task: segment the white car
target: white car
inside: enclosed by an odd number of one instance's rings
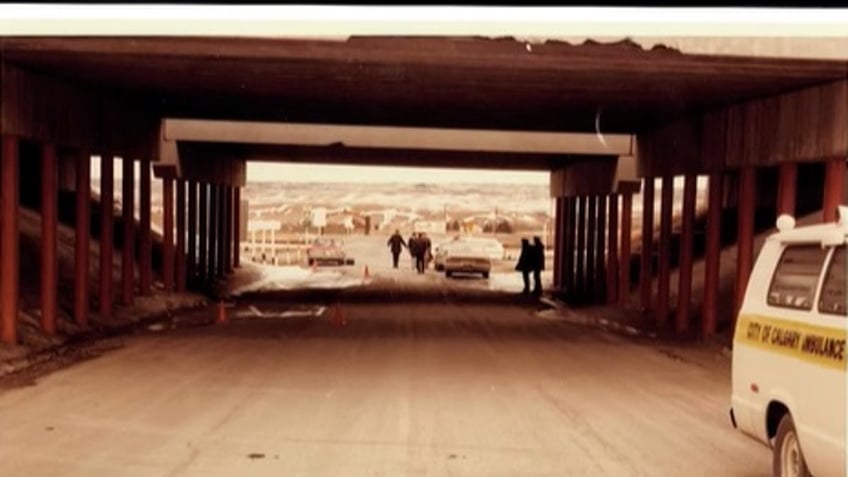
[[[456,236],[451,240],[441,243],[434,248],[434,268],[438,271],[444,270],[444,262],[452,246],[470,244],[480,249],[489,257],[491,262],[502,260],[505,258],[505,250],[501,242],[493,238],[463,237]]]
[[[445,272],[446,277],[450,277],[457,273],[478,273],[482,274],[483,278],[489,278],[492,265],[491,259],[485,248],[479,244],[473,243],[457,243],[450,246],[447,250],[442,267]]]
[[[778,231],[767,239],[756,261],[737,320],[733,342],[732,372],[731,421],[734,427],[773,448],[773,472],[775,476],[800,476],[833,477],[846,475],[846,328],[848,324],[846,312],[846,242],[848,235],[848,207],[840,207],[840,223],[794,228],[794,219],[783,215],[778,221]]]

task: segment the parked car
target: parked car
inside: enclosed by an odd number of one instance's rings
[[[312,242],[308,247],[306,252],[308,265],[312,265],[333,264],[341,266],[354,264],[354,259],[347,256],[343,246],[343,242],[338,242],[333,239],[327,239],[319,238]]]
[[[464,237],[456,236],[450,240],[437,245],[434,249],[434,268],[438,271],[444,270],[444,262],[451,248],[457,245],[470,244],[483,250],[492,262],[505,259],[505,250],[501,242],[494,238],[482,237]]]
[[[451,277],[456,273],[478,273],[482,274],[483,278],[489,278],[492,265],[491,259],[487,251],[484,246],[478,243],[467,242],[465,243],[458,243],[450,245],[444,258],[443,267],[446,277]]]
[[[795,228],[792,217],[782,216],[778,221],[778,232],[768,237],[759,254],[750,278],[737,320],[733,342],[730,422],[735,428],[772,448],[772,475],[832,477],[846,475],[846,339],[846,241],[848,237],[848,207],[840,207],[840,222]]]

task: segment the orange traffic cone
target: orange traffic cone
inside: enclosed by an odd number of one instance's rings
[[[370,277],[370,273],[368,265],[365,265],[363,269],[363,278],[368,278]]]
[[[219,300],[218,310],[217,321],[215,321],[219,324],[224,324],[228,322],[228,320],[223,300]]]

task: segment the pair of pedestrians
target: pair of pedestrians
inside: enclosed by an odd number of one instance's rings
[[[521,272],[524,286],[522,294],[526,295],[530,294],[530,275],[532,274],[534,283],[532,293],[537,296],[542,294],[541,277],[541,272],[545,267],[545,248],[539,236],[534,236],[532,245],[526,237],[521,240],[521,252],[517,263],[515,269]]]

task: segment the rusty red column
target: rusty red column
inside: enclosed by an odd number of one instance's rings
[[[652,288],[653,274],[653,245],[654,223],[655,177],[646,177],[644,180],[642,196],[643,197],[642,220],[642,245],[640,259],[640,272],[639,276],[640,290],[640,304],[642,310],[649,310],[653,308],[653,292]]]
[[[797,188],[797,164],[793,163],[781,163],[779,167],[778,201],[777,206],[777,216],[785,214],[795,217]]]
[[[76,206],[75,251],[74,294],[74,319],[77,325],[85,326],[88,322],[89,302],[89,291],[90,221],[91,199],[90,168],[91,157],[87,154],[76,152]]]
[[[571,298],[574,294],[574,286],[575,245],[575,238],[576,218],[577,212],[576,208],[577,200],[573,197],[567,197],[562,199],[564,203],[564,212],[565,210],[563,237],[563,261],[562,280],[567,296]]]
[[[218,220],[217,224],[218,230],[216,241],[217,245],[217,278],[224,278],[227,268],[226,238],[227,230],[227,213],[226,208],[227,201],[226,186],[222,184],[218,186]]]
[[[555,205],[554,216],[554,230],[553,285],[555,290],[562,290],[562,265],[561,261],[562,255],[563,223],[563,199],[555,196],[554,201]]]
[[[606,286],[607,300],[607,304],[613,304],[617,302],[618,298],[618,291],[617,280],[619,272],[618,253],[619,249],[618,236],[618,219],[619,221],[618,196],[616,193],[609,196],[609,208],[608,245],[606,272],[607,280]]]
[[[57,290],[58,286],[57,277],[58,270],[57,247],[58,211],[58,180],[56,147],[51,144],[43,144],[41,150],[41,281],[40,285],[41,301],[41,325],[44,332],[49,335],[54,335],[56,331],[57,303]]]
[[[218,233],[219,211],[219,190],[217,184],[209,184],[209,202],[208,247],[208,278],[212,283],[217,275],[218,257],[217,241]]]
[[[723,178],[722,172],[716,171],[710,174],[709,181],[709,188],[705,261],[705,272],[702,326],[701,332],[702,338],[709,338],[715,334],[718,316],[717,310],[718,306],[718,297],[721,245],[721,224],[722,212]]]
[[[834,222],[838,220],[838,207],[842,202],[844,196],[845,180],[846,159],[842,156],[837,158],[829,159],[826,163],[824,191],[823,192],[823,205],[822,209],[824,222]]]
[[[208,226],[208,193],[209,185],[204,182],[200,182],[198,194],[199,209],[198,226],[199,235],[198,240],[198,279],[202,282],[206,280],[209,275],[208,260],[208,245],[209,241]]]
[[[112,290],[113,270],[113,243],[114,201],[113,188],[114,184],[113,157],[104,153],[101,157],[101,198],[100,257],[99,300],[101,317],[110,318],[112,314],[113,302]]]
[[[186,183],[185,179],[176,179],[176,231],[175,266],[175,275],[176,291],[181,292],[185,291],[186,287]]]
[[[621,251],[619,259],[620,263],[620,268],[618,300],[620,305],[627,305],[629,301],[631,278],[630,270],[631,262],[632,230],[632,194],[626,191],[622,196],[621,219],[621,236],[620,249]]]
[[[2,300],[2,329],[0,329],[0,339],[3,343],[12,344],[17,344],[17,320],[19,304],[19,231],[18,227],[19,201],[19,143],[17,137],[5,134],[2,138],[2,171],[0,171],[0,293]]]
[[[575,290],[574,297],[582,301],[586,292],[586,276],[585,272],[586,250],[586,230],[587,200],[587,196],[581,196],[576,198],[577,202],[577,234],[576,241],[577,245],[576,262]]]
[[[233,225],[234,229],[233,234],[233,266],[236,268],[240,267],[241,237],[241,187],[235,187],[233,192],[234,194],[234,207],[233,212],[234,216]]]
[[[224,192],[225,190],[224,199],[224,256],[225,274],[231,274],[233,271],[233,248],[234,226],[234,187],[229,185],[224,185]]]
[[[607,196],[601,195],[597,197],[597,223],[596,225],[597,231],[595,263],[595,284],[594,303],[606,303],[606,271],[605,267],[607,222]]]
[[[122,274],[121,303],[126,306],[133,304],[134,280],[134,264],[135,260],[134,253],[134,236],[135,232],[134,215],[134,161],[126,157],[122,159],[123,166],[122,171],[122,219],[123,223]]]
[[[696,206],[697,178],[696,174],[686,174],[684,178],[684,191],[682,209],[682,221],[678,283],[678,300],[675,332],[682,335],[690,330],[690,306],[692,285],[693,263],[693,248]]]
[[[187,248],[186,275],[190,283],[193,283],[197,272],[197,217],[198,213],[197,208],[197,182],[191,179],[188,183],[188,213],[187,236],[188,243]]]
[[[658,248],[658,278],[656,312],[657,327],[661,329],[665,327],[668,318],[670,307],[669,303],[671,258],[670,254],[673,213],[673,199],[674,177],[670,175],[662,176],[661,197],[660,234]]]
[[[586,286],[584,299],[588,302],[594,302],[597,284],[596,283],[596,270],[597,224],[598,214],[597,207],[598,201],[596,196],[593,195],[588,197],[587,206],[587,210],[586,247],[585,251],[586,255]]]
[[[752,166],[746,166],[739,169],[738,194],[738,219],[737,270],[734,313],[732,319],[735,326],[736,315],[740,309],[753,264],[753,250],[754,222],[756,206],[756,169]]]
[[[174,263],[175,259],[174,246],[174,179],[168,175],[162,178],[163,184],[163,262],[162,270],[163,276],[163,284],[165,292],[173,292],[175,275],[174,272]]]
[[[151,219],[151,166],[150,161],[143,158],[140,162],[140,166],[139,221],[139,294],[148,296],[151,292],[153,277]]]

